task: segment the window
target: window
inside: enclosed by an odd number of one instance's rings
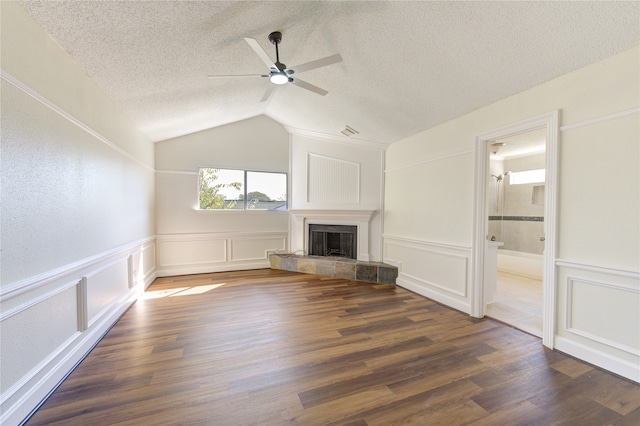
[[[203,210],[287,210],[287,174],[281,173],[209,168],[199,168],[199,208]]]
[[[524,184],[537,183],[541,183],[545,182],[545,169],[539,169],[535,170],[531,170],[518,172],[511,172],[510,177],[509,184],[512,185]]]

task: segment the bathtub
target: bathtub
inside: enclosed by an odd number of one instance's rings
[[[499,271],[506,272],[532,278],[542,279],[543,273],[543,255],[508,250],[498,249],[497,262]]]

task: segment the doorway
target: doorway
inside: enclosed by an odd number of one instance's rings
[[[492,173],[490,173],[490,144],[538,130],[545,133],[545,178],[544,193],[537,196],[543,198],[544,220],[543,224],[544,252],[542,256],[542,344],[553,349],[555,310],[555,274],[556,236],[557,152],[558,130],[558,110],[548,113],[490,131],[476,136],[475,157],[474,237],[472,252],[473,263],[472,268],[473,282],[471,286],[471,316],[482,317],[486,314],[487,304],[492,288],[491,272],[496,270],[492,265],[492,251],[496,244],[492,244],[489,232],[489,213],[488,190]],[[509,170],[503,170],[502,181],[506,178],[505,173]]]
[[[485,276],[495,280],[485,292],[486,316],[505,323],[535,336],[542,337],[543,256],[545,243],[544,230],[544,213],[546,128],[542,128],[488,142],[489,172],[486,191],[488,211],[487,222],[487,235],[490,242],[487,257],[496,256],[495,260],[484,262],[487,268],[495,267],[496,271],[488,271]]]

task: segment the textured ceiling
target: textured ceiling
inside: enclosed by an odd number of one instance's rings
[[[254,2],[194,1],[18,1],[139,127],[154,142],[264,114],[289,127],[336,136],[347,124],[361,133],[356,138],[388,144],[640,44],[640,2],[515,2],[325,1],[321,2],[291,1]],[[206,75],[266,73],[267,68],[243,38],[253,37],[275,61],[275,49],[266,36],[275,29],[283,32],[279,59],[290,67],[340,52],[343,62],[300,74],[304,80],[329,91],[324,97],[292,85],[278,86],[268,102],[259,102],[270,82],[260,77],[208,79]]]

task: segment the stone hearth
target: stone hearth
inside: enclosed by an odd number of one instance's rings
[[[390,284],[394,284],[398,274],[397,267],[378,262],[372,262],[360,261],[353,259],[325,257],[319,256],[303,256],[291,254],[271,254],[269,258],[272,269],[276,269],[334,277],[377,283]]]

